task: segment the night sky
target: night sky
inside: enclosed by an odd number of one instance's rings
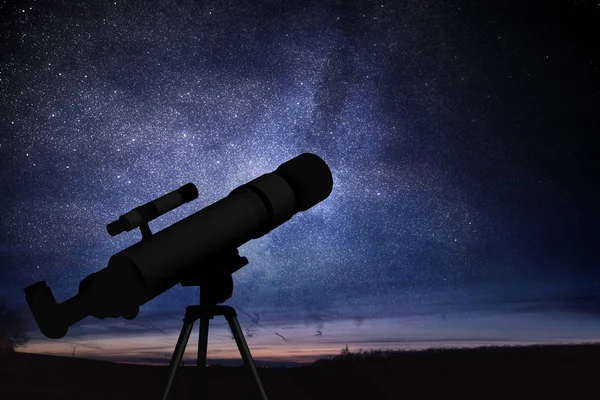
[[[309,361],[338,351],[347,344],[354,349],[600,341],[600,270],[596,180],[600,104],[599,7],[595,2],[556,1],[486,2],[437,0],[359,1],[37,1],[0,2],[0,302],[32,321],[22,288],[45,279],[60,302],[76,294],[80,279],[106,266],[110,256],[140,240],[139,230],[110,238],[105,226],[129,210],[192,181],[199,189],[199,198],[149,224],[155,232],[226,196],[230,191],[305,151],[320,155],[332,169],[335,187],[329,198],[266,235],[239,248],[250,264],[234,274],[235,292],[227,303],[235,306],[255,359]],[[88,318],[73,326],[64,340],[46,340],[31,322],[29,344],[23,351],[70,355],[75,346],[79,356],[150,362],[173,352],[185,307],[198,301],[197,289],[176,287],[143,306],[136,320]],[[216,319],[210,332],[209,357],[238,358],[224,321]],[[195,338],[186,356],[194,358]]]

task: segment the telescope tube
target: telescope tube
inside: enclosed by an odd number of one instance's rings
[[[304,153],[279,166],[275,171],[263,175],[231,191],[228,196],[156,233],[146,240],[137,243],[111,256],[107,267],[86,277],[80,282],[78,294],[65,302],[57,304],[50,289],[43,281],[25,288],[26,299],[42,333],[49,338],[59,338],[65,336],[69,326],[89,315],[99,318],[114,317],[135,318],[140,306],[177,284],[186,271],[192,268],[215,268],[207,262],[212,257],[228,249],[236,248],[253,239],[261,237],[290,219],[298,212],[307,210],[327,198],[333,189],[333,179],[329,167],[319,156],[309,153]]]

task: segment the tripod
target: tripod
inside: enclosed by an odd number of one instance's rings
[[[226,318],[244,363],[249,368],[255,382],[261,399],[268,400],[259,377],[257,370],[238,321],[235,309],[229,306],[218,305],[231,297],[233,290],[233,282],[231,274],[248,263],[247,257],[240,257],[237,249],[225,251],[207,262],[199,270],[211,272],[191,271],[180,280],[181,286],[200,286],[200,304],[186,307],[186,311],[181,331],[171,360],[169,376],[162,400],[167,400],[178,368],[180,364],[194,324],[196,320],[200,319],[200,327],[197,357],[198,380],[197,384],[199,398],[204,397],[206,382],[206,367],[209,321],[218,315],[222,315]]]

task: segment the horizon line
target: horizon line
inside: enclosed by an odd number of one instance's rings
[[[513,341],[469,343],[462,341],[456,341],[452,344],[449,340],[445,344],[424,346],[410,346],[402,348],[395,348],[363,349],[356,346],[346,345],[352,355],[362,352],[382,352],[401,353],[424,352],[434,350],[464,350],[485,348],[520,347],[539,347],[600,345],[600,339],[596,340],[579,340],[575,341],[569,340],[543,341]],[[166,366],[170,364],[172,354],[164,354],[165,358],[155,355],[141,355],[119,356],[111,355],[103,356],[99,354],[87,353],[80,355],[69,354],[69,352],[33,352],[27,351],[23,348],[16,348],[14,353],[77,359],[124,364],[156,366]],[[338,353],[331,353],[314,354],[303,356],[287,356],[283,354],[279,357],[275,355],[264,357],[255,357],[254,362],[259,366],[277,365],[298,366],[308,366],[320,360],[329,360],[339,355],[347,347],[343,347]],[[207,357],[207,366],[232,366],[243,365],[243,361],[239,353],[237,357]],[[185,357],[182,362],[194,367],[196,363],[196,357]]]

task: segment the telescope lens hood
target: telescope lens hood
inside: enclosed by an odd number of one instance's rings
[[[333,185],[333,179],[331,171],[325,161],[315,154],[309,153],[304,153],[282,164],[276,169],[275,173],[283,177],[290,186],[295,194],[298,211],[305,211],[327,198],[332,191]]]

